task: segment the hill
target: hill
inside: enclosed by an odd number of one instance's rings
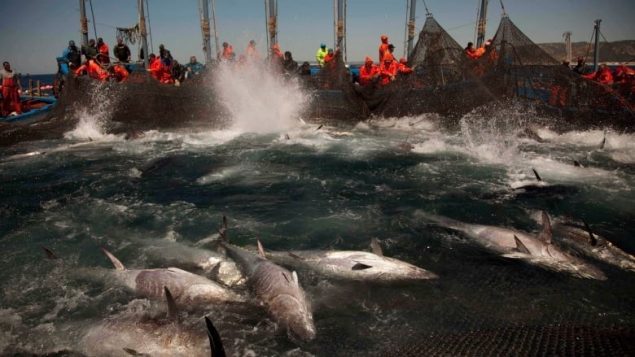
[[[626,40],[624,41],[617,41],[608,43],[604,42],[600,42],[600,62],[635,62],[635,40]],[[593,57],[593,45],[585,42],[576,42],[572,44],[572,62],[575,62],[577,57],[587,55],[587,62],[591,61]],[[564,60],[566,55],[565,50],[565,45],[562,41],[558,43],[549,43],[537,44],[554,58],[558,60]]]

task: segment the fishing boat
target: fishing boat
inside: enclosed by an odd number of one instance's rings
[[[35,121],[42,118],[47,115],[52,108],[56,105],[57,99],[52,96],[22,96],[20,97],[23,113],[11,115],[4,117],[0,117],[0,121],[4,123],[29,122]]]

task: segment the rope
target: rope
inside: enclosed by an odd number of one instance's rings
[[[150,14],[148,0],[145,0],[146,4],[147,18],[148,23],[148,27],[149,33],[148,33],[150,41],[150,51],[148,52],[152,53],[154,52],[153,47],[153,41],[151,27],[150,18]]]
[[[94,12],[93,9],[92,0],[89,0],[89,4],[90,4],[93,25],[95,37],[96,40],[98,36],[97,35],[96,25]]]

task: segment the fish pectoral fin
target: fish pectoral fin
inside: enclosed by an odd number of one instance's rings
[[[288,252],[288,255],[293,258],[299,260],[303,260],[305,259],[296,254],[292,252]]]
[[[589,244],[592,246],[596,246],[598,242],[588,224],[586,221],[583,221],[584,227],[587,232],[588,232],[589,236]]]
[[[536,180],[540,182],[541,180],[542,182],[542,179],[540,175],[538,173],[533,167],[532,170],[535,176]]]
[[[130,355],[135,356],[142,357],[151,356],[148,354],[140,353],[135,350],[130,348],[124,347],[123,350]]]
[[[354,271],[360,270],[364,270],[372,268],[373,267],[362,263],[357,262],[351,269]]]
[[[178,321],[178,311],[175,300],[174,299],[169,289],[165,286],[164,287],[164,291],[166,299],[168,310],[168,316],[167,314],[168,319]]]
[[[54,252],[50,249],[46,247],[42,246],[42,250],[43,249],[45,253],[47,258],[51,260],[55,260],[58,259],[58,258]]]
[[[292,274],[293,282],[297,285],[299,286],[299,282],[298,277],[296,271],[293,271]]]
[[[552,229],[550,219],[548,215],[545,211],[542,211],[542,230],[538,236],[538,239],[547,244],[551,244],[552,242]]]
[[[514,239],[516,244],[516,250],[521,253],[531,255],[530,251],[528,249],[516,235],[514,235]]]
[[[213,280],[217,280],[219,278],[220,274],[220,270],[222,262],[219,262],[214,265],[209,274],[211,279]]]
[[[222,341],[219,334],[217,330],[214,326],[209,318],[205,315],[205,319],[207,330],[207,334],[210,342],[211,352],[211,357],[224,357],[226,356]]]
[[[376,238],[372,238],[370,244],[371,249],[372,253],[378,256],[384,256],[383,251],[379,243],[379,240]]]

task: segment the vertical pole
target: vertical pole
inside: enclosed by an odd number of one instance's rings
[[[413,49],[415,33],[415,29],[416,7],[416,0],[410,0],[409,13],[409,17],[407,27],[407,53],[408,59]]]
[[[335,19],[335,39],[336,37],[335,47],[340,49],[341,53],[344,55],[346,51],[345,44],[345,0],[336,0]]]
[[[199,6],[201,26],[203,51],[205,56],[205,63],[207,64],[211,63],[212,58],[211,55],[210,27],[209,20],[209,11],[208,0],[199,0]]]
[[[139,24],[140,32],[142,40],[142,45],[144,56],[144,67],[147,69],[149,66],[149,57],[147,39],[147,34],[145,22],[144,5],[144,0],[138,0]]]
[[[277,32],[277,21],[278,15],[277,11],[278,9],[277,4],[277,0],[267,0],[265,4],[266,8],[266,13],[268,20],[267,24],[268,38],[268,49],[269,55],[272,55],[272,51],[271,49],[274,45],[278,43]]]
[[[600,27],[601,19],[596,19],[595,22],[595,27],[594,31],[595,35],[595,40],[594,59],[594,71],[597,71],[599,66],[599,45]]]
[[[81,45],[83,46],[87,46],[88,44],[88,33],[87,22],[86,11],[85,0],[79,0],[80,18],[80,30],[82,38],[81,39]]]
[[[218,56],[220,49],[219,40],[217,31],[215,11],[215,0],[211,0],[212,8],[212,24],[214,32],[215,42],[215,49],[217,56]]]
[[[571,63],[572,59],[572,55],[571,32],[568,31],[563,33],[563,38],[564,36],[566,54],[565,59],[566,62]]]
[[[487,16],[487,12],[488,0],[481,0],[479,12],[479,18],[477,24],[477,33],[476,48],[482,47],[485,40],[486,28]]]

